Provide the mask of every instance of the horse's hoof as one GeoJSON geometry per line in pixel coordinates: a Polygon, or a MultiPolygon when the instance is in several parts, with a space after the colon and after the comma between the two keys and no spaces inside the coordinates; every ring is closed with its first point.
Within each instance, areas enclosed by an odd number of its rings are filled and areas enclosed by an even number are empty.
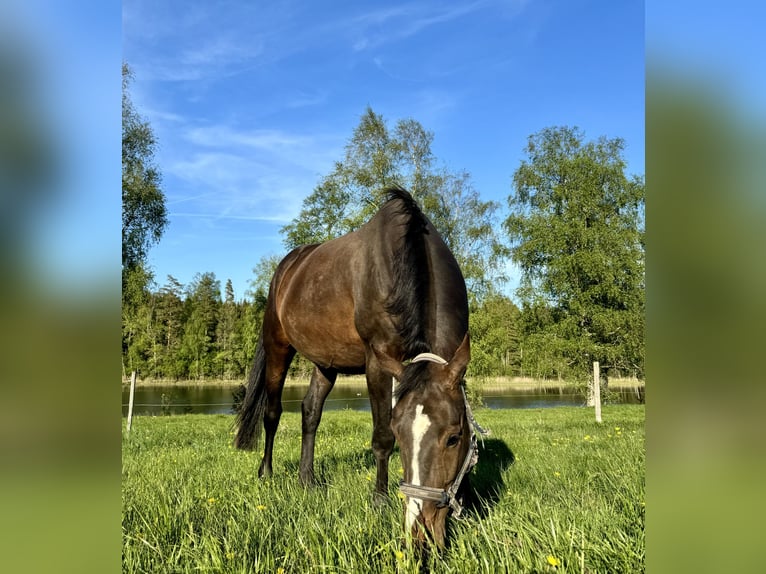
{"type": "Polygon", "coordinates": [[[373,503],[374,507],[379,508],[386,505],[389,499],[387,495],[376,491],[373,494],[373,503]]]}
{"type": "Polygon", "coordinates": [[[300,482],[304,487],[309,488],[319,485],[313,474],[308,475],[304,475],[300,474],[299,477],[300,482]]]}

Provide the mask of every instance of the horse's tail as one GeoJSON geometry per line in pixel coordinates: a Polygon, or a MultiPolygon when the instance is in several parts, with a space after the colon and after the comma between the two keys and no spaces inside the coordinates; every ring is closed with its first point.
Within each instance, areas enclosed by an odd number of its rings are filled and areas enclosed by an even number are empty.
{"type": "Polygon", "coordinates": [[[236,419],[238,428],[234,443],[238,449],[247,450],[253,450],[258,442],[267,401],[266,386],[266,355],[263,344],[263,333],[261,333],[257,346],[255,356],[248,380],[246,394],[236,419]]]}

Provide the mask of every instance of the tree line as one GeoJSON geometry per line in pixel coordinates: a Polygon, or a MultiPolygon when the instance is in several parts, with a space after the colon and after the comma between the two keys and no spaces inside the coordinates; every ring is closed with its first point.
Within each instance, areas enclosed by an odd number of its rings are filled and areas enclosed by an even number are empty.
{"type": "MultiPolygon", "coordinates": [[[[625,143],[621,138],[587,140],[579,128],[564,126],[546,128],[528,138],[523,162],[514,172],[505,217],[498,202],[483,200],[466,172],[453,172],[439,164],[431,149],[433,135],[414,119],[400,120],[391,126],[368,106],[345,146],[344,156],[304,200],[299,214],[281,230],[286,252],[299,245],[325,241],[354,230],[370,218],[383,201],[382,190],[393,183],[408,188],[450,247],[466,278],[469,295],[472,356],[468,375],[579,379],[587,377],[592,361],[599,361],[608,375],[644,376],[644,176],[627,176],[623,154],[625,143]],[[505,263],[510,259],[521,269],[521,284],[515,294],[519,307],[503,292],[505,263]]],[[[228,280],[222,297],[220,280],[211,272],[199,273],[188,286],[171,277],[159,288],[144,261],[148,248],[159,240],[166,223],[159,173],[153,162],[154,139],[149,125],[138,117],[126,96],[126,71],[123,67],[123,372],[138,371],[145,377],[171,379],[244,378],[257,342],[270,278],[280,258],[272,255],[256,263],[248,297],[237,300],[228,280]]],[[[312,367],[301,357],[294,362],[292,375],[307,375],[312,367]]]]}
{"type": "MultiPolygon", "coordinates": [[[[123,377],[135,369],[145,378],[178,380],[241,379],[246,376],[255,352],[266,302],[267,294],[261,287],[249,292],[247,297],[236,298],[231,280],[227,280],[221,298],[221,283],[212,272],[198,273],[187,286],[170,275],[164,285],[147,290],[131,322],[126,326],[130,334],[130,342],[123,357],[123,377]]],[[[500,294],[494,294],[475,307],[472,314],[472,366],[474,374],[519,375],[521,367],[517,332],[519,311],[510,299],[500,294]]],[[[291,366],[290,375],[297,377],[308,377],[313,366],[299,355],[291,366]]],[[[256,277],[252,285],[260,283],[256,277]]]]}

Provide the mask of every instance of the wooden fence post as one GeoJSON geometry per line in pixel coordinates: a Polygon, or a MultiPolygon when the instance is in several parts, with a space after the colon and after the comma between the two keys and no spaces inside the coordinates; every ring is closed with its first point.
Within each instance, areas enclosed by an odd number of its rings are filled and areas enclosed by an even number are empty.
{"type": "Polygon", "coordinates": [[[129,397],[129,401],[127,419],[127,433],[129,433],[131,429],[132,422],[132,418],[134,399],[134,394],[137,374],[135,370],[131,373],[131,383],[129,397]]]}
{"type": "Polygon", "coordinates": [[[598,361],[593,361],[593,396],[595,408],[595,418],[597,423],[602,423],[601,410],[600,387],[600,370],[598,361]]]}

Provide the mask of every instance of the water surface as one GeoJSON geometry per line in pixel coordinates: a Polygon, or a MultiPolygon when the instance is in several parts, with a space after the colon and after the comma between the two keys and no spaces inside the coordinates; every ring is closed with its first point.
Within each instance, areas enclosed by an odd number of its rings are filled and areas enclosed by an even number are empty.
{"type": "MultiPolygon", "coordinates": [[[[221,414],[232,413],[236,386],[171,384],[167,385],[136,386],[134,400],[134,415],[153,415],[195,413],[200,414],[221,414]]],[[[542,408],[562,406],[580,406],[585,404],[585,397],[580,394],[574,394],[567,388],[548,389],[539,387],[519,389],[510,386],[504,387],[493,386],[483,393],[484,406],[493,409],[513,409],[542,408]]],[[[328,397],[324,410],[346,410],[370,411],[366,385],[362,383],[338,382],[328,397]]],[[[291,383],[284,386],[282,401],[284,412],[300,412],[302,400],[308,389],[308,384],[291,383]]],[[[615,402],[632,404],[644,402],[644,389],[627,388],[615,389],[615,402]]],[[[122,408],[123,416],[127,415],[129,396],[129,386],[122,386],[122,408]]]]}

